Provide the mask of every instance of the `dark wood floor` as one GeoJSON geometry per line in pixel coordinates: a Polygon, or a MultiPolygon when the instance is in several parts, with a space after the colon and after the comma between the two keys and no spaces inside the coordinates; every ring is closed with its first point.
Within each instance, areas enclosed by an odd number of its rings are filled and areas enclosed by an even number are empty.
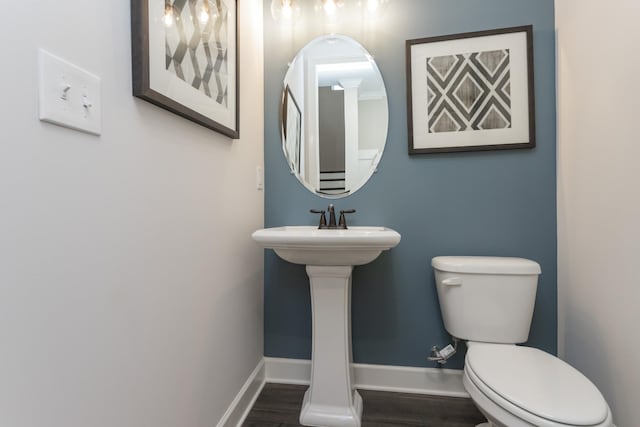
{"type": "MultiPolygon", "coordinates": [[[[359,390],[364,402],[362,427],[424,426],[433,427],[473,427],[485,420],[470,399],[372,391],[364,390],[359,390]]],[[[275,384],[266,384],[244,423],[242,427],[291,427],[300,426],[298,419],[306,386],[275,384]]]]}

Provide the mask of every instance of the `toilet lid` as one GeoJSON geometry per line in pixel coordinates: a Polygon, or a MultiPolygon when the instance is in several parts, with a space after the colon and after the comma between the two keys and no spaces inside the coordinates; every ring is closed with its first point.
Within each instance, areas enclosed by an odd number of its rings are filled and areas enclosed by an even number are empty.
{"type": "Polygon", "coordinates": [[[475,344],[469,347],[466,358],[466,369],[470,368],[481,381],[495,393],[507,401],[539,417],[555,422],[580,426],[594,425],[603,422],[608,414],[608,406],[598,389],[581,373],[566,363],[555,357],[538,349],[512,345],[486,344],[475,344]]]}

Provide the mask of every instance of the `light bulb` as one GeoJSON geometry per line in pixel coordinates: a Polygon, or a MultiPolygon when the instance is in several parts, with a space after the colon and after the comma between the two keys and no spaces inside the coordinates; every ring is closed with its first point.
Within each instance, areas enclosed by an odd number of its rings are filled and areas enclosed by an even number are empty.
{"type": "Polygon", "coordinates": [[[367,0],[367,8],[370,13],[376,13],[379,7],[379,0],[367,0]]]}
{"type": "Polygon", "coordinates": [[[172,6],[166,6],[163,18],[163,22],[166,27],[172,27],[174,23],[174,15],[172,6]]]}
{"type": "Polygon", "coordinates": [[[271,5],[271,13],[273,18],[277,21],[281,19],[287,21],[291,21],[298,18],[300,15],[300,8],[295,0],[272,0],[271,5]]]}
{"type": "Polygon", "coordinates": [[[206,25],[210,18],[210,10],[208,2],[208,0],[204,0],[202,5],[198,13],[198,19],[203,26],[206,25]]]}
{"type": "Polygon", "coordinates": [[[281,14],[284,19],[291,19],[292,15],[293,15],[293,11],[291,3],[291,0],[283,0],[283,6],[282,4],[281,14]]]}
{"type": "Polygon", "coordinates": [[[330,16],[332,16],[335,14],[337,7],[335,0],[325,0],[324,3],[323,8],[326,14],[330,16]]]}
{"type": "Polygon", "coordinates": [[[199,14],[199,20],[202,25],[206,25],[209,19],[209,15],[206,11],[202,10],[199,14]]]}

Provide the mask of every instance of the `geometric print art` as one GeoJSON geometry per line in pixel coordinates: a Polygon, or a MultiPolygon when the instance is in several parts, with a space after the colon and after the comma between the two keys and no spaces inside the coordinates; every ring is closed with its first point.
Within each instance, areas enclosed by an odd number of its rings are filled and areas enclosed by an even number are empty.
{"type": "Polygon", "coordinates": [[[428,133],[459,132],[478,130],[511,128],[510,55],[509,49],[497,50],[426,58],[427,76],[427,95],[428,133]]]}
{"type": "Polygon", "coordinates": [[[227,107],[228,97],[228,22],[229,16],[228,9],[222,0],[165,0],[165,14],[171,14],[170,18],[164,20],[165,26],[165,49],[166,69],[222,106],[227,107]]]}

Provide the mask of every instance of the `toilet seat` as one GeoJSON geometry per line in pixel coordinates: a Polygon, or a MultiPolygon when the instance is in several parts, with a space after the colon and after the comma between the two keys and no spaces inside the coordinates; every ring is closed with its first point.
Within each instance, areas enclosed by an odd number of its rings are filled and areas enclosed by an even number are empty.
{"type": "MultiPolygon", "coordinates": [[[[552,427],[561,426],[611,426],[611,417],[609,409],[604,399],[596,387],[578,371],[558,358],[535,348],[498,344],[470,343],[465,364],[465,386],[472,396],[486,398],[506,413],[497,417],[498,421],[514,416],[525,425],[552,427]]],[[[489,414],[498,410],[486,407],[485,411],[489,414]]],[[[476,403],[482,408],[482,401],[476,403]]]]}

